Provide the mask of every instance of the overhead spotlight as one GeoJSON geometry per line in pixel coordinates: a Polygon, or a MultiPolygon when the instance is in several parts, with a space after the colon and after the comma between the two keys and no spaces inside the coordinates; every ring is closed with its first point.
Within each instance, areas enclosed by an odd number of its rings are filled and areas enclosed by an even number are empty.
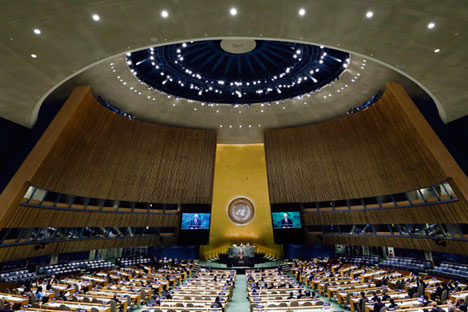
{"type": "Polygon", "coordinates": [[[368,18],[372,18],[374,14],[372,11],[368,11],[366,14],[367,19],[368,18]]]}
{"type": "Polygon", "coordinates": [[[100,16],[98,14],[94,14],[93,13],[92,18],[94,21],[99,21],[100,20],[100,16]]]}
{"type": "Polygon", "coordinates": [[[440,48],[439,50],[438,48],[434,50],[434,53],[439,53],[440,52],[440,48]]]}
{"type": "Polygon", "coordinates": [[[300,16],[304,16],[306,14],[306,10],[304,8],[300,8],[302,9],[299,9],[298,13],[300,16]]]}
{"type": "Polygon", "coordinates": [[[39,29],[34,29],[33,32],[38,35],[41,34],[41,30],[39,29]]]}
{"type": "Polygon", "coordinates": [[[31,57],[35,59],[36,57],[37,59],[37,55],[33,53],[32,55],[31,53],[31,57]]]}
{"type": "Polygon", "coordinates": [[[433,29],[435,27],[435,23],[431,22],[427,25],[428,30],[429,29],[433,29]]]}
{"type": "Polygon", "coordinates": [[[230,10],[230,14],[233,16],[237,15],[237,13],[238,13],[236,8],[231,8],[230,10]]]}
{"type": "Polygon", "coordinates": [[[161,11],[161,15],[163,18],[167,18],[169,15],[168,11],[167,10],[163,10],[161,11]]]}

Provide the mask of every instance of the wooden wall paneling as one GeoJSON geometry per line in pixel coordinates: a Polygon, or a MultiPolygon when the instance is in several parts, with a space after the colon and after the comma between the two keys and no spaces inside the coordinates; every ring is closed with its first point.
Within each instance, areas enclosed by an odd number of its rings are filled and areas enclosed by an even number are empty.
{"type": "Polygon", "coordinates": [[[398,248],[413,249],[442,252],[459,254],[464,255],[468,255],[468,241],[452,240],[444,240],[446,246],[438,245],[435,240],[431,239],[421,238],[388,237],[376,236],[354,236],[324,235],[310,234],[308,237],[308,243],[313,244],[321,244],[334,245],[338,244],[345,245],[352,245],[357,246],[361,245],[385,247],[389,246],[398,248]]]}
{"type": "Polygon", "coordinates": [[[12,210],[16,208],[22,199],[24,194],[29,186],[29,182],[36,172],[42,162],[47,156],[49,152],[57,142],[62,132],[68,127],[75,112],[80,107],[80,103],[89,100],[89,97],[92,97],[88,87],[79,87],[74,90],[49,126],[41,137],[9,183],[0,195],[0,226],[3,227],[1,223],[5,215],[12,210]]]}
{"type": "Polygon", "coordinates": [[[211,203],[212,185],[216,144],[216,132],[212,130],[198,130],[161,126],[127,118],[112,112],[98,103],[93,97],[92,101],[82,103],[84,110],[77,115],[72,126],[61,134],[60,144],[55,145],[41,165],[37,173],[30,182],[47,189],[70,194],[100,198],[147,202],[174,203],[211,203]]]}
{"type": "Polygon", "coordinates": [[[334,224],[338,225],[347,224],[400,224],[423,223],[465,223],[464,220],[468,220],[468,205],[462,201],[456,201],[458,202],[403,208],[380,209],[351,211],[346,211],[319,213],[304,213],[303,218],[305,225],[330,225],[334,224]]]}
{"type": "Polygon", "coordinates": [[[348,199],[389,194],[412,190],[444,181],[448,176],[422,139],[411,120],[409,119],[388,86],[386,92],[375,104],[364,111],[335,120],[315,125],[265,131],[265,146],[271,203],[306,202],[348,199]]]}
{"type": "Polygon", "coordinates": [[[178,211],[168,214],[147,214],[115,213],[89,212],[66,210],[48,209],[22,206],[20,205],[4,222],[4,228],[18,228],[49,227],[105,227],[110,226],[123,227],[127,226],[136,227],[150,226],[151,227],[179,227],[180,213],[178,211]]]}
{"type": "Polygon", "coordinates": [[[93,250],[115,248],[128,248],[142,246],[175,245],[178,242],[174,234],[173,236],[161,237],[122,238],[87,240],[82,240],[63,242],[50,243],[46,244],[44,249],[35,250],[34,248],[37,244],[0,248],[0,262],[4,262],[13,260],[46,255],[93,250]]]}

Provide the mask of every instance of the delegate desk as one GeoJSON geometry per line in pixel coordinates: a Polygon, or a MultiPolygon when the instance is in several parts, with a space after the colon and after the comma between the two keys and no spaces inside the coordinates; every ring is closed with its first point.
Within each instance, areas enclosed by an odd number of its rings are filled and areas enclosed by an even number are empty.
{"type": "Polygon", "coordinates": [[[179,312],[223,312],[223,308],[214,308],[208,307],[210,308],[202,307],[147,307],[144,309],[150,312],[170,312],[174,311],[179,312]]]}
{"type": "MultiPolygon", "coordinates": [[[[357,310],[360,298],[360,291],[356,292],[340,293],[338,293],[338,300],[340,304],[349,304],[350,306],[351,311],[357,310]]],[[[398,299],[402,299],[409,298],[407,294],[403,291],[387,291],[386,294],[391,297],[389,298],[398,299]]],[[[382,297],[383,293],[379,293],[379,297],[382,297]]]]}
{"type": "Polygon", "coordinates": [[[375,283],[360,283],[358,284],[351,284],[334,286],[332,287],[328,287],[327,292],[328,298],[333,298],[335,293],[348,290],[354,291],[355,290],[370,290],[368,289],[376,290],[385,289],[388,287],[376,287],[375,283]]]}
{"type": "Polygon", "coordinates": [[[364,282],[369,279],[374,279],[378,276],[387,273],[387,271],[385,270],[377,270],[379,271],[374,271],[362,274],[361,275],[361,281],[364,282]]]}
{"type": "Polygon", "coordinates": [[[141,295],[139,292],[135,292],[120,290],[99,289],[97,290],[93,290],[88,292],[87,294],[95,295],[110,296],[114,296],[114,295],[126,297],[130,297],[132,302],[133,302],[137,305],[139,305],[141,301],[141,295]]]}
{"type": "MultiPolygon", "coordinates": [[[[399,305],[399,309],[405,309],[407,308],[418,307],[416,306],[422,303],[418,300],[420,298],[409,298],[405,299],[401,299],[395,300],[395,304],[399,305]]],[[[377,302],[372,302],[370,301],[365,304],[365,311],[368,312],[374,311],[374,304],[377,302]]],[[[389,300],[381,303],[388,307],[390,304],[389,300]]]]}
{"type": "Polygon", "coordinates": [[[449,298],[454,302],[458,299],[464,299],[465,302],[468,302],[467,298],[468,300],[468,290],[463,290],[465,291],[453,292],[449,293],[449,298]]]}
{"type": "MultiPolygon", "coordinates": [[[[80,302],[84,302],[84,298],[88,298],[91,302],[94,300],[92,299],[100,301],[100,303],[105,304],[110,304],[110,301],[113,300],[115,301],[113,297],[113,296],[98,295],[88,294],[75,294],[74,298],[77,298],[80,302]]],[[[126,297],[122,296],[117,296],[117,298],[120,302],[120,305],[117,301],[116,304],[116,308],[122,307],[122,311],[127,311],[128,303],[128,301],[126,297]]]]}
{"type": "Polygon", "coordinates": [[[278,307],[274,306],[270,307],[266,306],[256,306],[252,308],[252,311],[255,312],[271,311],[278,312],[288,312],[292,311],[299,312],[330,312],[334,311],[331,306],[327,305],[329,306],[321,305],[323,306],[296,306],[290,307],[292,306],[278,307]]]}
{"type": "Polygon", "coordinates": [[[17,307],[19,306],[20,307],[28,304],[29,300],[29,298],[25,296],[19,295],[10,294],[6,293],[0,293],[0,299],[1,299],[5,302],[10,302],[14,303],[14,306],[17,307]]]}
{"type": "Polygon", "coordinates": [[[50,301],[48,302],[43,304],[42,306],[46,308],[56,309],[60,309],[62,305],[66,306],[72,310],[82,310],[91,311],[92,308],[96,308],[99,312],[110,312],[111,308],[109,304],[88,303],[84,302],[66,301],[50,301]]]}

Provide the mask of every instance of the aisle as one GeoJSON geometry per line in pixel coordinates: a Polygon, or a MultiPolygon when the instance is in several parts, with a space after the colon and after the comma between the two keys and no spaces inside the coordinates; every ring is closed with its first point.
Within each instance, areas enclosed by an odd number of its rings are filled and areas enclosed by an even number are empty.
{"type": "Polygon", "coordinates": [[[235,285],[231,302],[229,302],[226,312],[243,312],[250,311],[250,305],[247,297],[246,278],[244,274],[237,274],[235,285]]]}

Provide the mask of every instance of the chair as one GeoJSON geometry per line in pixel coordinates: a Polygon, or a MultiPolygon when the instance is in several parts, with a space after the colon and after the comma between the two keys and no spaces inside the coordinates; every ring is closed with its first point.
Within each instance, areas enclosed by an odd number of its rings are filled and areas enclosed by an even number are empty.
{"type": "Polygon", "coordinates": [[[365,311],[365,306],[368,301],[368,299],[366,298],[362,300],[361,307],[360,306],[361,310],[360,310],[361,312],[365,311]]]}
{"type": "Polygon", "coordinates": [[[268,307],[272,308],[277,307],[276,304],[269,304],[268,307]]]}
{"type": "Polygon", "coordinates": [[[381,312],[385,312],[389,309],[387,308],[389,307],[385,306],[381,308],[380,311],[381,312]]]}
{"type": "Polygon", "coordinates": [[[319,306],[321,305],[324,305],[324,301],[320,300],[318,301],[314,304],[319,306]]]}
{"type": "Polygon", "coordinates": [[[183,307],[185,306],[181,303],[176,303],[175,306],[178,307],[183,307]]]}
{"type": "Polygon", "coordinates": [[[194,304],[190,303],[188,303],[187,302],[186,307],[194,307],[194,304]]]}
{"type": "Polygon", "coordinates": [[[102,302],[96,298],[93,298],[91,302],[94,303],[96,303],[101,304],[102,302]]]}
{"type": "Polygon", "coordinates": [[[281,304],[280,302],[278,306],[281,307],[287,307],[288,306],[285,302],[281,302],[281,304]]]}
{"type": "Polygon", "coordinates": [[[307,301],[303,303],[303,306],[312,306],[312,302],[308,301],[307,301]]]}
{"type": "Polygon", "coordinates": [[[184,296],[184,300],[191,300],[193,299],[189,296],[184,296]]]}
{"type": "Polygon", "coordinates": [[[447,299],[448,297],[448,291],[446,290],[444,290],[441,295],[441,299],[440,301],[442,305],[447,299]]]}
{"type": "Polygon", "coordinates": [[[290,304],[291,307],[295,307],[299,306],[299,305],[298,301],[292,301],[290,304]]]}
{"type": "Polygon", "coordinates": [[[84,297],[82,301],[87,303],[91,302],[89,298],[88,297],[84,297]]]}
{"type": "Polygon", "coordinates": [[[93,307],[90,309],[90,312],[99,312],[99,310],[97,308],[93,307]]]}
{"type": "Polygon", "coordinates": [[[36,308],[40,308],[40,305],[36,303],[34,303],[30,305],[32,306],[30,307],[36,308]]]}
{"type": "Polygon", "coordinates": [[[131,302],[131,298],[128,294],[126,297],[128,303],[128,307],[131,307],[132,301],[131,302]]]}
{"type": "Polygon", "coordinates": [[[117,308],[116,310],[116,302],[113,300],[111,300],[107,303],[109,303],[111,310],[111,312],[116,312],[117,308]]]}

